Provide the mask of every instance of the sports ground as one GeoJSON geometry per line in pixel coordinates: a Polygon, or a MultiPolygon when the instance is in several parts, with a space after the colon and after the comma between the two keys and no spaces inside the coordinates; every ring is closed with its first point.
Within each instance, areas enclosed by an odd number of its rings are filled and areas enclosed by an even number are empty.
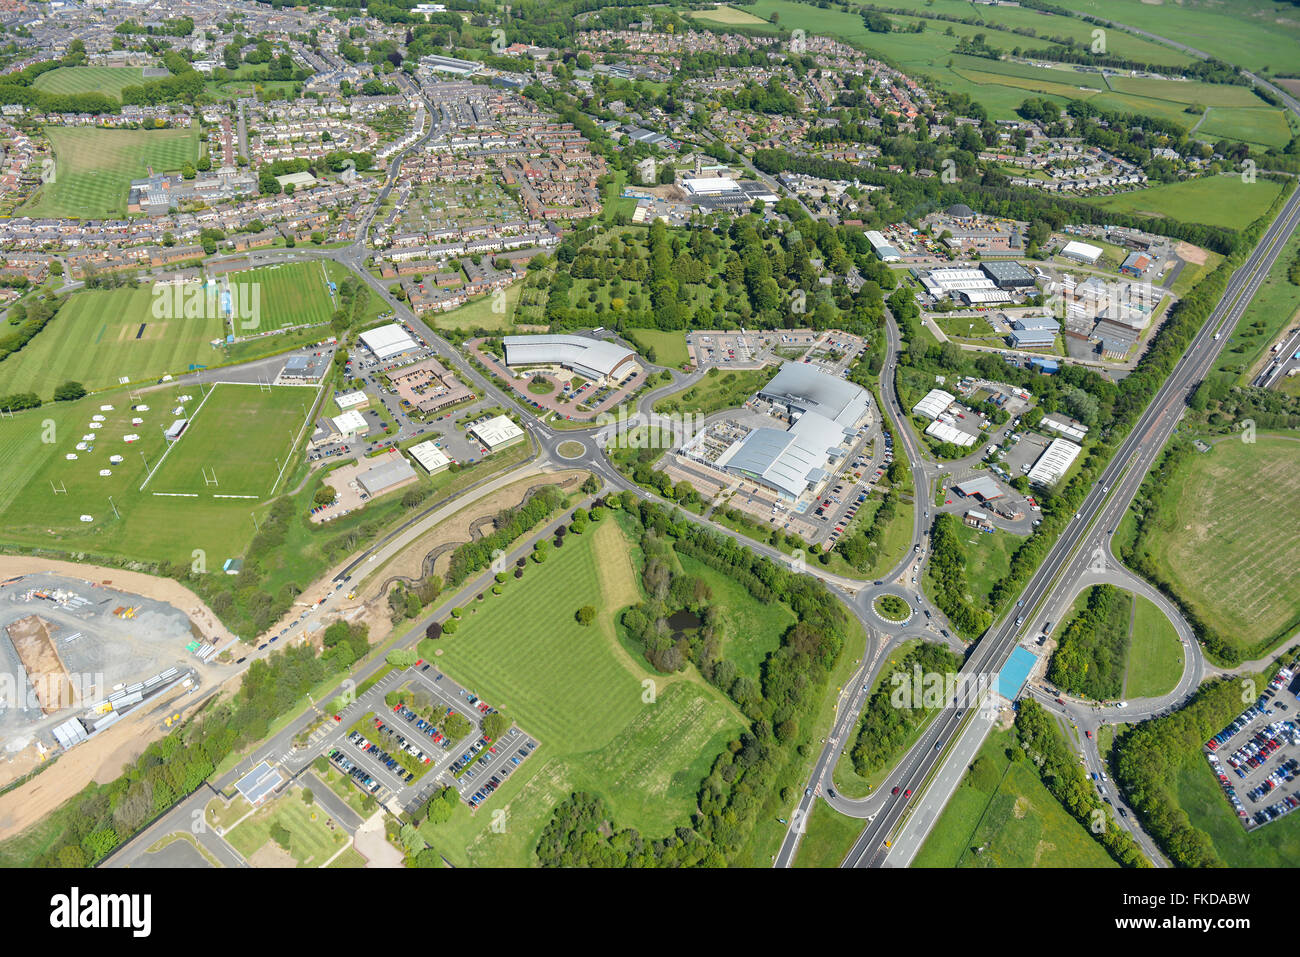
{"type": "Polygon", "coordinates": [[[224,383],[211,387],[203,398],[196,395],[197,406],[183,435],[173,442],[149,479],[144,491],[153,495],[167,494],[218,498],[236,496],[250,500],[268,499],[279,489],[282,470],[303,433],[314,399],[314,390],[298,387],[277,387],[224,383]]]}
{"type": "Polygon", "coordinates": [[[157,389],[132,400],[126,390],[0,417],[0,541],[13,545],[113,557],[191,562],[197,549],[214,563],[243,552],[255,531],[252,514],[260,510],[277,476],[275,457],[290,447],[288,428],[298,428],[304,419],[301,403],[315,398],[313,389],[282,387],[265,394],[256,386],[218,386],[213,406],[196,417],[196,432],[184,435],[171,452],[180,453],[185,442],[196,441],[172,462],[170,455],[143,493],[139,488],[167,448],[162,432],[174,421],[173,409],[184,404],[191,413],[203,396],[194,386],[157,389]],[[194,491],[194,497],[152,495],[154,484],[163,474],[173,486],[165,491],[194,491]],[[216,460],[218,488],[204,487],[201,470],[216,460]],[[260,500],[215,498],[210,492],[239,493],[245,487],[260,500]],[[95,416],[103,416],[98,429],[90,428],[95,416]],[[265,430],[276,422],[279,434],[265,430]]]}
{"type": "MultiPolygon", "coordinates": [[[[329,322],[336,308],[336,298],[332,295],[328,284],[331,278],[326,272],[324,263],[316,262],[293,262],[255,268],[226,274],[223,279],[228,280],[232,287],[246,287],[257,291],[256,301],[261,309],[256,317],[236,317],[234,325],[229,331],[238,337],[295,326],[321,324],[329,322]]],[[[241,291],[239,301],[248,303],[248,294],[241,291]]]]}
{"type": "Polygon", "coordinates": [[[42,74],[32,84],[44,93],[70,95],[88,93],[102,93],[119,99],[122,90],[128,86],[144,84],[143,70],[138,67],[61,67],[42,74]]]}
{"type": "Polygon", "coordinates": [[[118,385],[123,376],[132,382],[152,381],[165,374],[187,372],[191,365],[208,365],[222,362],[223,353],[210,342],[223,338],[223,322],[217,315],[157,320],[153,314],[154,298],[150,285],[109,290],[88,290],[71,295],[54,319],[21,350],[0,364],[0,394],[31,391],[48,400],[56,386],[68,380],[78,381],[92,391],[118,385]]]}
{"type": "Polygon", "coordinates": [[[84,127],[47,127],[46,131],[54,150],[54,178],[46,182],[20,209],[21,214],[33,217],[103,219],[121,218],[125,215],[131,180],[146,177],[150,168],[159,173],[179,171],[183,164],[196,162],[199,148],[198,130],[196,126],[189,129],[137,130],[84,127]]]}
{"type": "Polygon", "coordinates": [[[1300,457],[1300,443],[1289,437],[1261,434],[1250,444],[1235,436],[1223,438],[1209,452],[1190,455],[1164,482],[1161,522],[1140,544],[1162,577],[1211,629],[1243,650],[1248,658],[1263,652],[1265,644],[1280,635],[1289,634],[1300,618],[1300,536],[1287,532],[1300,524],[1300,502],[1292,491],[1300,457]]]}

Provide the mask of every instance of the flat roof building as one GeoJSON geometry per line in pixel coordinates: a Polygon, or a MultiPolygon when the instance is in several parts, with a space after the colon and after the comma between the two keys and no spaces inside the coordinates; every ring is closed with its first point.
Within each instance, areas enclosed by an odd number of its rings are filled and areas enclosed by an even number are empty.
{"type": "Polygon", "coordinates": [[[844,430],[834,421],[814,412],[803,414],[786,432],[776,428],[760,428],[754,430],[723,452],[716,462],[717,467],[752,479],[776,491],[785,498],[793,500],[828,477],[826,469],[831,452],[845,441],[844,430]]]}
{"type": "Polygon", "coordinates": [[[1046,415],[1039,421],[1042,426],[1076,442],[1082,442],[1088,431],[1088,427],[1071,419],[1058,415],[1046,415]]]}
{"type": "Polygon", "coordinates": [[[974,497],[984,501],[991,501],[1004,497],[1003,491],[992,478],[985,476],[981,476],[957,484],[952,487],[965,497],[974,497]]]}
{"type": "Polygon", "coordinates": [[[524,431],[505,415],[499,415],[486,421],[471,425],[467,431],[478,439],[488,448],[493,451],[512,445],[522,440],[524,435],[524,431]]]}
{"type": "Polygon", "coordinates": [[[1065,257],[1082,263],[1093,264],[1101,257],[1103,250],[1099,247],[1072,239],[1061,250],[1061,255],[1065,257]]]}
{"type": "Polygon", "coordinates": [[[1010,261],[999,261],[989,262],[985,261],[980,263],[980,270],[1000,289],[1033,288],[1036,284],[1034,277],[1027,269],[1018,263],[1010,261]]]}
{"type": "Polygon", "coordinates": [[[809,413],[816,413],[836,423],[847,433],[855,432],[869,412],[870,394],[864,389],[842,378],[828,374],[807,364],[787,362],[783,364],[777,375],[757,392],[758,398],[783,407],[791,419],[809,413]]]}
{"type": "Polygon", "coordinates": [[[402,325],[395,322],[361,333],[359,339],[378,360],[384,361],[419,348],[419,344],[402,325]]]}
{"type": "Polygon", "coordinates": [[[741,187],[737,182],[727,177],[706,177],[684,179],[681,184],[688,194],[695,195],[708,195],[722,193],[741,192],[741,187]]]}
{"type": "Polygon", "coordinates": [[[1080,446],[1063,438],[1056,438],[1051,441],[1026,475],[1032,483],[1043,485],[1054,485],[1062,479],[1082,450],[1080,446]]]}
{"type": "Polygon", "coordinates": [[[362,490],[373,497],[417,479],[417,474],[406,458],[399,456],[376,466],[358,476],[357,481],[362,490]]]}
{"type": "Polygon", "coordinates": [[[351,409],[332,419],[332,424],[340,435],[345,437],[367,433],[370,427],[365,417],[358,411],[351,409]]]}
{"type": "Polygon", "coordinates": [[[772,490],[791,501],[830,478],[829,462],[838,456],[840,447],[850,442],[870,415],[870,396],[866,389],[803,364],[785,363],[776,376],[755,395],[779,408],[791,422],[789,428],[761,427],[752,430],[725,449],[712,464],[719,469],[748,478],[772,490]]]}
{"type": "Polygon", "coordinates": [[[962,447],[968,447],[974,444],[975,436],[961,430],[954,425],[941,419],[936,418],[925,430],[925,434],[937,439],[941,442],[946,442],[962,447]]]}
{"type": "Polygon", "coordinates": [[[897,249],[888,243],[883,234],[875,230],[870,230],[864,234],[873,250],[880,260],[884,262],[897,262],[901,260],[901,255],[897,249]]]}
{"type": "Polygon", "coordinates": [[[325,369],[325,363],[322,357],[311,355],[296,355],[289,357],[281,371],[280,378],[316,382],[323,376],[325,369]]]}
{"type": "Polygon", "coordinates": [[[434,440],[427,440],[408,449],[415,461],[430,474],[437,474],[450,466],[451,461],[445,453],[436,444],[434,440]]]}

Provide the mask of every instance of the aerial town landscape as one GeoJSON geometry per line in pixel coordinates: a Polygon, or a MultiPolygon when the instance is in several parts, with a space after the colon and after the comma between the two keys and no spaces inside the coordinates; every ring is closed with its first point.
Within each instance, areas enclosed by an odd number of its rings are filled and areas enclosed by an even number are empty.
{"type": "Polygon", "coordinates": [[[1300,415],[1300,6],[1293,0],[739,0],[735,2],[136,0],[1,0],[0,42],[0,865],[13,868],[458,868],[1253,869],[1300,863],[1300,415]]]}

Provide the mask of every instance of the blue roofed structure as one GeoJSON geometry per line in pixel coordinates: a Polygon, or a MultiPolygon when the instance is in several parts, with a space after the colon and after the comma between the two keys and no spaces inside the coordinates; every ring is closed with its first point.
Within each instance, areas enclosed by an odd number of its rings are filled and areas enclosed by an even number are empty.
{"type": "Polygon", "coordinates": [[[1032,652],[1018,645],[1013,651],[1008,661],[999,674],[997,680],[997,692],[1010,701],[1014,701],[1019,694],[1038,659],[1032,652]]]}

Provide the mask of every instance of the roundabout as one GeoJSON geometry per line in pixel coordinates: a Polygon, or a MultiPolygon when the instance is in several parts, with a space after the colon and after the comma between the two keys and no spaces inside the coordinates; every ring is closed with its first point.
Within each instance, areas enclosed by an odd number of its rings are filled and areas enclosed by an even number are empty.
{"type": "Polygon", "coordinates": [[[557,455],[568,460],[578,459],[585,455],[587,451],[585,444],[576,440],[566,440],[558,445],[555,450],[557,455]]]}
{"type": "Polygon", "coordinates": [[[871,607],[874,614],[884,621],[894,624],[905,624],[913,617],[913,610],[910,604],[898,595],[886,593],[876,596],[871,603],[871,607]]]}

